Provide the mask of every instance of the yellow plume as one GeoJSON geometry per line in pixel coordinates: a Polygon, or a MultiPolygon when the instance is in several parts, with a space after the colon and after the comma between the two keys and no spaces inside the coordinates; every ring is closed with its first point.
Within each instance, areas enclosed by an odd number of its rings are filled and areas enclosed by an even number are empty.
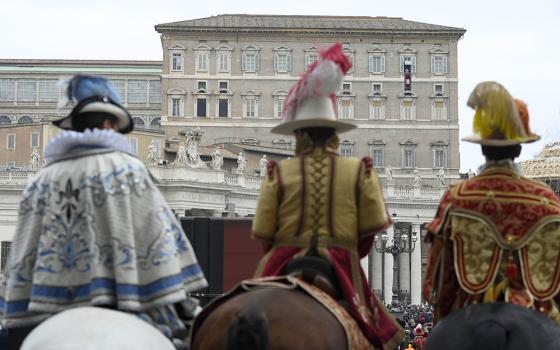
{"type": "Polygon", "coordinates": [[[496,82],[491,81],[479,83],[471,94],[466,104],[475,110],[475,114],[473,124],[473,131],[478,134],[484,139],[507,140],[512,140],[523,141],[528,138],[520,118],[513,98],[503,86],[496,82]]]}

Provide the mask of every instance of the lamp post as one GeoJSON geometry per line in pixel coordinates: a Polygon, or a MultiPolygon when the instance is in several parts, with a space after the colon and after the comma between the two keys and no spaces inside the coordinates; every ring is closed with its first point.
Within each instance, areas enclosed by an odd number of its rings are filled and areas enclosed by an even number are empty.
{"type": "MultiPolygon", "coordinates": [[[[384,254],[387,253],[392,255],[393,259],[393,282],[392,286],[393,298],[396,296],[400,297],[399,292],[400,292],[398,275],[399,269],[398,256],[403,253],[409,254],[414,251],[417,238],[415,231],[412,234],[412,240],[410,245],[408,235],[405,230],[400,230],[395,227],[397,220],[396,218],[397,214],[392,212],[393,220],[393,233],[394,231],[392,242],[390,242],[387,232],[383,232],[380,240],[378,236],[374,237],[375,250],[379,253],[384,254]]],[[[383,270],[382,282],[385,280],[384,269],[383,270]]],[[[382,294],[385,295],[385,290],[382,290],[382,294]]],[[[383,266],[385,256],[383,255],[383,266]]]]}

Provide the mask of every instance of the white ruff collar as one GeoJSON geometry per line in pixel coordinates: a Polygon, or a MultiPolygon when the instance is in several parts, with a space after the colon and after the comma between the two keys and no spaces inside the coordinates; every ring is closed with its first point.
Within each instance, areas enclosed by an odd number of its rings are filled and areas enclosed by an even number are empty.
{"type": "Polygon", "coordinates": [[[69,153],[73,152],[96,149],[111,149],[130,153],[128,140],[125,136],[110,129],[87,129],[83,132],[69,131],[63,131],[48,143],[45,149],[44,157],[46,162],[50,163],[64,157],[67,157],[69,153]]]}

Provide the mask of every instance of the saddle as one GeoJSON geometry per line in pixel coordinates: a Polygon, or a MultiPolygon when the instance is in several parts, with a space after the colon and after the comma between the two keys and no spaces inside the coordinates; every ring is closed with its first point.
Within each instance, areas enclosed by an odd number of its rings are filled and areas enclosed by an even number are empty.
{"type": "Polygon", "coordinates": [[[297,257],[287,264],[283,271],[284,274],[298,278],[309,284],[313,285],[326,293],[337,301],[341,299],[341,293],[338,281],[333,267],[328,261],[318,256],[311,255],[307,255],[302,257],[297,257]]]}

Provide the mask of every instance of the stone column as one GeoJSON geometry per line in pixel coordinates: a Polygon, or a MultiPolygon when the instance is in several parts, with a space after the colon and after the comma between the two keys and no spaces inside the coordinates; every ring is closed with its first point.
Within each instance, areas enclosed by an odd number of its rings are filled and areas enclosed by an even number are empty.
{"type": "Polygon", "coordinates": [[[415,222],[412,226],[412,235],[416,235],[416,241],[415,248],[411,255],[411,304],[421,304],[422,273],[422,255],[421,248],[422,246],[420,230],[420,224],[415,222]]]}
{"type": "MultiPolygon", "coordinates": [[[[409,296],[410,294],[410,266],[409,262],[410,260],[410,256],[408,252],[404,252],[399,255],[400,279],[400,287],[402,291],[406,291],[409,296]]],[[[408,229],[401,233],[408,235],[408,239],[406,243],[407,250],[411,239],[408,229]]]]}
{"type": "MultiPolygon", "coordinates": [[[[380,293],[383,289],[383,274],[382,270],[383,266],[383,254],[378,252],[374,249],[372,253],[373,260],[372,263],[372,280],[371,285],[373,290],[378,290],[380,293]]],[[[379,242],[376,243],[380,246],[381,242],[380,243],[381,238],[379,234],[378,236],[379,242]]]]}
{"type": "MultiPolygon", "coordinates": [[[[392,254],[388,253],[384,253],[385,264],[384,265],[384,277],[383,286],[384,300],[385,304],[390,304],[392,300],[393,270],[393,258],[392,254]]],[[[386,246],[392,246],[394,243],[394,233],[393,228],[391,225],[387,230],[387,239],[386,246]]]]}

